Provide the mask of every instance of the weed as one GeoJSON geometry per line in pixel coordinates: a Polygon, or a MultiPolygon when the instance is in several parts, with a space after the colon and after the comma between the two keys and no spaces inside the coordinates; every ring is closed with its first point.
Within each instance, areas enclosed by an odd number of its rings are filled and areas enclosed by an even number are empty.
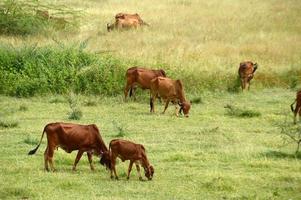
{"type": "Polygon", "coordinates": [[[35,138],[30,137],[32,136],[28,136],[22,141],[26,144],[33,145],[37,145],[39,141],[35,138]]]}
{"type": "Polygon", "coordinates": [[[257,117],[261,116],[261,113],[260,112],[246,109],[242,109],[229,104],[227,104],[224,108],[228,109],[227,110],[227,115],[232,116],[244,118],[248,118],[257,117]]]}
{"type": "Polygon", "coordinates": [[[23,104],[24,105],[20,105],[19,107],[19,111],[27,111],[28,109],[28,107],[27,106],[23,104]]]}
{"type": "Polygon", "coordinates": [[[114,127],[117,131],[116,137],[124,137],[126,134],[124,128],[121,124],[119,124],[114,120],[113,119],[112,123],[114,127]]]}
{"type": "Polygon", "coordinates": [[[12,120],[2,120],[4,119],[0,120],[0,127],[5,128],[11,128],[18,127],[19,123],[19,122],[12,120]]]}
{"type": "Polygon", "coordinates": [[[68,119],[77,120],[82,119],[80,118],[84,115],[83,114],[79,106],[80,102],[79,104],[79,97],[75,94],[72,92],[71,91],[67,97],[67,100],[69,104],[71,111],[69,114],[69,115],[68,119]]]}

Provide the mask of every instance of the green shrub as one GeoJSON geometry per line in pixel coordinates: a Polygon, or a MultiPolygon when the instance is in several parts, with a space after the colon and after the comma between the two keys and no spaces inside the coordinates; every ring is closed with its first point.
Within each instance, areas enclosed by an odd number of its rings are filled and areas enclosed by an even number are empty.
{"type": "Polygon", "coordinates": [[[82,119],[80,118],[84,115],[83,114],[80,108],[80,101],[78,96],[72,92],[67,96],[67,100],[69,104],[71,111],[69,114],[68,120],[69,119],[76,120],[82,119]]]}
{"type": "Polygon", "coordinates": [[[119,125],[116,121],[112,121],[113,125],[117,131],[116,137],[124,137],[126,134],[124,128],[120,123],[119,125]]]}
{"type": "Polygon", "coordinates": [[[72,9],[64,7],[60,5],[42,4],[41,2],[32,0],[27,1],[7,0],[0,3],[0,34],[19,35],[24,35],[40,33],[49,33],[50,30],[65,29],[73,29],[78,28],[79,22],[79,12],[75,11],[72,9]],[[40,13],[44,12],[44,14],[38,14],[40,13]]]}
{"type": "Polygon", "coordinates": [[[96,95],[102,94],[105,95],[116,95],[121,93],[124,83],[124,75],[125,71],[120,61],[109,55],[100,56],[95,54],[89,53],[83,51],[84,45],[81,43],[66,46],[62,44],[55,46],[40,47],[32,46],[23,46],[16,48],[6,44],[0,44],[0,94],[22,97],[26,97],[33,96],[37,94],[65,94],[69,91],[72,90],[78,93],[96,95]]]}

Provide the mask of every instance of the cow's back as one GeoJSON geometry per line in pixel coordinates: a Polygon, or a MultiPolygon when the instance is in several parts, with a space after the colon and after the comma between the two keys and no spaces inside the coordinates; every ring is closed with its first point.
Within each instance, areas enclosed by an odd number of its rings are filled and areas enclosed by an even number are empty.
{"type": "Polygon", "coordinates": [[[176,87],[175,88],[176,83],[177,82],[173,80],[168,78],[162,77],[158,77],[154,79],[153,79],[151,84],[152,86],[152,90],[157,92],[163,99],[170,98],[175,98],[177,94],[176,87]]]}
{"type": "Polygon", "coordinates": [[[136,83],[137,84],[143,89],[150,89],[151,81],[153,79],[159,76],[165,76],[165,72],[162,70],[152,70],[144,68],[138,67],[133,67],[128,69],[126,75],[128,79],[131,79],[131,81],[136,83]]]}
{"type": "Polygon", "coordinates": [[[82,148],[86,147],[89,148],[94,148],[96,149],[99,142],[99,138],[100,136],[97,128],[95,124],[89,125],[82,125],[67,123],[54,123],[52,124],[48,124],[45,128],[45,130],[47,134],[48,142],[50,139],[50,141],[63,149],[68,152],[82,148]]]}
{"type": "Polygon", "coordinates": [[[241,78],[246,77],[248,77],[248,75],[252,74],[254,70],[254,64],[250,61],[246,61],[248,62],[244,62],[240,63],[239,69],[238,71],[239,75],[241,78]]]}

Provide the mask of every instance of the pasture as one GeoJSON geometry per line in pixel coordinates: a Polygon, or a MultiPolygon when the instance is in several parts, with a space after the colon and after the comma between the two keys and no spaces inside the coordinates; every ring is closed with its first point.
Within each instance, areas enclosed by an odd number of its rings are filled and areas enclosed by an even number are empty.
{"type": "MultiPolygon", "coordinates": [[[[294,100],[296,90],[301,87],[301,2],[297,0],[240,1],[236,0],[164,0],[110,0],[98,1],[64,0],[55,2],[56,9],[48,11],[52,16],[65,6],[80,12],[77,29],[56,30],[53,26],[40,32],[36,28],[34,34],[23,35],[13,34],[0,34],[0,41],[0,199],[227,199],[301,199],[301,153],[295,154],[296,144],[285,141],[279,124],[293,121],[289,106],[294,100]],[[46,147],[46,136],[35,156],[27,156],[28,151],[36,147],[45,124],[58,121],[97,125],[106,144],[116,138],[127,139],[144,145],[150,162],[155,168],[154,180],[139,182],[136,168],[132,170],[130,181],[125,180],[128,163],[117,162],[117,171],[120,181],[111,180],[109,171],[99,164],[99,159],[94,157],[95,172],[90,170],[87,155],[83,156],[77,167],[77,172],[72,172],[72,166],[77,152],[69,154],[60,149],[54,153],[54,162],[57,172],[45,173],[43,153],[46,147]],[[149,113],[149,93],[138,90],[138,101],[123,102],[124,74],[127,68],[134,65],[165,69],[168,77],[183,80],[187,99],[194,101],[188,118],[174,116],[174,106],[170,105],[164,116],[160,114],[165,106],[157,101],[154,114],[149,113]],[[114,21],[114,15],[119,12],[137,13],[151,26],[138,30],[106,32],[106,24],[114,21]],[[249,92],[240,93],[236,80],[239,63],[245,60],[250,60],[259,64],[249,92]],[[73,99],[75,103],[73,109],[79,112],[79,120],[70,120],[70,103],[73,99]]],[[[5,21],[2,17],[0,25],[5,21]]]]}
{"type": "Polygon", "coordinates": [[[271,89],[257,92],[251,92],[246,94],[212,93],[206,93],[206,97],[201,104],[194,104],[189,118],[181,117],[177,119],[174,115],[174,106],[170,107],[164,115],[159,114],[163,109],[163,104],[156,104],[156,114],[149,114],[149,106],[144,97],[135,102],[123,103],[122,98],[109,98],[97,96],[80,96],[81,102],[96,102],[91,107],[81,103],[83,114],[82,120],[73,122],[85,124],[94,123],[100,128],[102,137],[106,143],[115,138],[123,138],[144,144],[150,161],[155,167],[154,180],[142,182],[138,180],[137,171],[133,169],[130,180],[126,181],[126,173],[128,162],[123,163],[119,160],[117,167],[117,172],[120,177],[120,181],[110,180],[110,173],[98,163],[99,159],[94,157],[95,171],[90,170],[86,155],[80,160],[76,172],[71,171],[76,153],[68,154],[60,149],[55,152],[54,159],[57,171],[53,173],[44,172],[44,165],[43,154],[46,147],[46,137],[35,156],[27,156],[28,151],[34,148],[40,138],[42,130],[48,122],[61,121],[68,121],[68,113],[70,109],[66,100],[60,96],[19,99],[2,96],[0,103],[1,111],[9,120],[19,122],[16,128],[0,128],[1,138],[1,167],[0,199],[17,199],[25,198],[34,199],[69,199],[74,198],[87,199],[299,199],[301,187],[300,160],[301,154],[294,155],[296,144],[284,144],[280,134],[280,130],[275,124],[286,119],[292,121],[292,115],[288,109],[294,93],[283,89],[271,89]],[[251,118],[241,118],[228,115],[224,106],[228,104],[257,111],[262,115],[251,118]]]}

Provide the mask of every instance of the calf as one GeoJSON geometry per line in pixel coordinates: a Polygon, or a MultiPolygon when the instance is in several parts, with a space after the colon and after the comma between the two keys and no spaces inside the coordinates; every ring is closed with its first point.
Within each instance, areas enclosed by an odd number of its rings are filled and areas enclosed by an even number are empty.
{"type": "MultiPolygon", "coordinates": [[[[67,123],[58,123],[50,123],[46,125],[44,129],[39,143],[37,147],[29,152],[28,154],[31,155],[35,153],[39,147],[43,138],[45,132],[47,136],[47,147],[44,154],[45,168],[49,172],[48,162],[52,170],[54,171],[53,160],[54,150],[59,147],[63,149],[68,153],[70,153],[75,150],[79,150],[78,151],[73,167],[73,170],[76,170],[76,166],[80,159],[83,153],[86,152],[89,160],[91,170],[95,170],[92,164],[92,154],[101,155],[108,150],[106,146],[99,133],[97,126],[93,124],[89,125],[83,125],[67,123]]],[[[106,161],[103,163],[108,163],[108,160],[105,158],[102,159],[106,161]]],[[[106,166],[109,167],[109,165],[106,166]]]]}
{"type": "Polygon", "coordinates": [[[140,67],[132,67],[128,69],[126,73],[126,85],[124,91],[125,100],[126,100],[128,93],[129,89],[130,91],[130,97],[133,96],[134,96],[135,87],[138,86],[143,89],[150,89],[151,81],[154,78],[162,76],[162,77],[166,77],[166,74],[164,70],[160,69],[158,70],[148,69],[140,67]]]}
{"type": "Polygon", "coordinates": [[[159,95],[165,102],[165,107],[163,113],[163,115],[168,107],[170,101],[175,104],[176,108],[176,115],[178,116],[179,110],[178,112],[177,104],[180,105],[180,112],[182,111],[184,112],[184,116],[187,117],[189,116],[189,111],[191,106],[191,102],[187,101],[184,94],[184,89],[181,81],[179,80],[173,80],[168,78],[162,77],[156,77],[158,78],[154,78],[151,82],[151,87],[150,112],[154,112],[154,104],[155,100],[159,95]]]}
{"type": "Polygon", "coordinates": [[[113,176],[113,171],[116,179],[118,179],[118,178],[115,165],[116,165],[116,158],[119,157],[123,162],[126,160],[130,160],[130,162],[127,175],[127,179],[130,179],[129,178],[133,163],[135,163],[139,176],[139,180],[143,180],[141,175],[140,172],[140,166],[141,164],[144,169],[146,178],[147,176],[148,180],[149,180],[153,179],[154,169],[152,165],[151,166],[146,155],[144,146],[143,145],[134,143],[126,140],[117,139],[110,141],[109,147],[110,153],[111,167],[110,165],[111,173],[111,178],[115,178],[113,176]]]}
{"type": "Polygon", "coordinates": [[[299,119],[300,121],[301,113],[301,90],[297,92],[295,101],[291,104],[291,109],[294,114],[294,123],[296,124],[297,113],[298,115],[299,113],[299,119]],[[293,106],[296,102],[296,106],[294,110],[293,106]]]}
{"type": "Polygon", "coordinates": [[[246,88],[250,89],[250,81],[253,79],[255,71],[256,71],[258,67],[257,63],[254,63],[250,61],[245,61],[247,62],[241,62],[239,68],[238,72],[241,82],[241,86],[242,90],[245,90],[246,88]]]}

